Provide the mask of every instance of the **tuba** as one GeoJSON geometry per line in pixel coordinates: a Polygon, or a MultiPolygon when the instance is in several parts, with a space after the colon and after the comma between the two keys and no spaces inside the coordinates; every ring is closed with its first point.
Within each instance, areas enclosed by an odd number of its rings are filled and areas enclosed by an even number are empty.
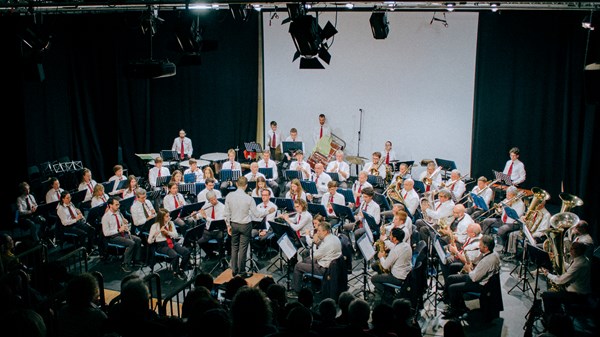
{"type": "Polygon", "coordinates": [[[551,217],[550,222],[552,228],[548,230],[548,237],[543,245],[544,250],[549,253],[555,274],[560,275],[564,273],[566,269],[564,246],[564,236],[567,230],[579,222],[579,218],[576,214],[569,212],[562,212],[556,214],[551,217]]]}
{"type": "Polygon", "coordinates": [[[544,190],[537,187],[533,187],[532,190],[533,194],[533,198],[530,204],[524,217],[524,221],[528,229],[532,233],[534,233],[541,222],[543,217],[534,217],[535,214],[539,213],[538,207],[544,202],[550,199],[550,194],[544,190]],[[535,218],[538,221],[534,221],[535,218]]]}
{"type": "Polygon", "coordinates": [[[401,185],[403,181],[402,177],[401,176],[397,176],[394,182],[393,182],[389,185],[384,193],[388,198],[390,200],[390,204],[400,203],[405,204],[404,198],[402,197],[401,192],[401,185]]]}
{"type": "Polygon", "coordinates": [[[574,207],[583,205],[583,200],[578,197],[577,196],[566,193],[560,193],[559,196],[562,202],[560,213],[566,212],[570,212],[570,210],[574,207]]]}

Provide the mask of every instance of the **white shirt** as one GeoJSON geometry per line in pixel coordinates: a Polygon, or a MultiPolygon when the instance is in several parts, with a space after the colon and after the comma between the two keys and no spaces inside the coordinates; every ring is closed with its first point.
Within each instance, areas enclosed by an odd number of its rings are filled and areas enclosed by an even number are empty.
{"type": "Polygon", "coordinates": [[[326,192],[323,196],[321,200],[321,204],[326,208],[327,213],[329,217],[337,217],[333,209],[333,206],[330,210],[327,205],[331,202],[332,204],[345,205],[345,199],[343,195],[339,193],[336,192],[333,196],[328,192],[326,192]],[[330,198],[333,197],[333,200],[330,198]]]}
{"type": "Polygon", "coordinates": [[[392,275],[397,279],[404,280],[412,268],[412,251],[411,247],[408,243],[404,242],[400,242],[392,248],[387,257],[380,258],[380,261],[383,268],[390,270],[392,275]]]}
{"type": "Polygon", "coordinates": [[[339,181],[341,182],[346,181],[350,173],[350,168],[348,163],[344,161],[338,162],[340,161],[334,160],[327,165],[326,172],[334,173],[338,173],[339,181]],[[341,173],[339,172],[344,172],[345,176],[341,173]]]}
{"type": "MultiPolygon", "coordinates": [[[[291,191],[287,191],[285,197],[287,199],[292,199],[294,202],[295,198],[292,196],[291,191]]],[[[300,199],[308,200],[306,198],[306,194],[303,190],[300,196],[299,195],[300,199]]]]}
{"type": "Polygon", "coordinates": [[[357,195],[359,194],[359,190],[362,191],[362,189],[366,188],[367,187],[372,187],[372,186],[369,182],[365,181],[365,182],[361,184],[359,181],[360,180],[356,180],[353,185],[352,189],[355,201],[354,199],[354,203],[356,204],[359,204],[363,202],[364,200],[362,196],[362,192],[361,191],[360,196],[359,203],[356,202],[357,195]]]}
{"type": "MultiPolygon", "coordinates": [[[[191,138],[185,137],[183,139],[184,150],[184,154],[188,156],[188,157],[192,157],[193,150],[191,138]]],[[[181,152],[181,147],[182,141],[181,137],[176,137],[174,140],[172,147],[172,151],[176,151],[177,152],[177,156],[179,157],[181,152]]]]}
{"type": "MultiPolygon", "coordinates": [[[[522,200],[519,199],[514,202],[513,203],[510,207],[515,210],[519,218],[524,214],[526,208],[522,200]]],[[[508,216],[506,216],[506,222],[504,219],[504,215],[506,214],[504,206],[502,212],[500,219],[503,222],[507,224],[512,224],[516,221],[515,220],[508,216]]]]}
{"type": "Polygon", "coordinates": [[[68,205],[63,205],[59,203],[57,207],[57,214],[60,219],[63,226],[69,226],[79,221],[71,216],[71,212],[69,210],[70,208],[73,214],[73,215],[77,216],[80,211],[71,203],[68,205]]]}
{"type": "Polygon", "coordinates": [[[450,180],[445,183],[451,183],[451,184],[452,185],[446,185],[446,188],[452,193],[454,201],[455,200],[460,200],[462,196],[466,190],[466,185],[464,181],[460,180],[457,181],[453,183],[450,180]]]}
{"type": "Polygon", "coordinates": [[[198,168],[194,171],[191,170],[191,168],[189,168],[184,171],[184,175],[192,173],[194,173],[196,177],[196,182],[202,182],[204,178],[202,170],[199,168],[198,168]]]}
{"type": "Polygon", "coordinates": [[[462,244],[464,243],[467,238],[467,229],[469,224],[474,223],[473,219],[471,218],[469,214],[465,213],[463,217],[457,224],[456,230],[455,232],[456,236],[456,240],[462,244]]]}
{"type": "Polygon", "coordinates": [[[264,190],[265,189],[270,191],[270,196],[273,196],[273,192],[271,188],[269,187],[265,187],[267,188],[258,189],[256,188],[252,190],[251,195],[254,198],[260,198],[262,194],[262,190],[264,190]]]}
{"type": "Polygon", "coordinates": [[[590,282],[591,278],[591,264],[588,258],[584,256],[578,256],[573,261],[566,271],[566,272],[559,276],[551,274],[547,274],[547,278],[558,285],[569,284],[565,290],[582,294],[589,294],[591,291],[591,286],[590,282]]]}
{"type": "Polygon", "coordinates": [[[144,212],[144,207],[148,213],[148,217],[155,217],[156,213],[150,200],[146,199],[144,204],[138,200],[134,200],[130,209],[131,214],[134,226],[140,226],[145,224],[148,220],[144,212]]]}
{"type": "MultiPolygon", "coordinates": [[[[367,213],[373,217],[377,225],[381,222],[380,207],[378,203],[373,200],[372,200],[367,204],[365,206],[365,202],[362,202],[360,206],[360,210],[364,213],[362,214],[367,213]]],[[[357,208],[357,212],[359,211],[357,208]]]]}
{"type": "Polygon", "coordinates": [[[407,191],[404,189],[401,190],[401,194],[404,199],[406,207],[407,207],[410,214],[414,216],[415,213],[419,205],[419,196],[415,189],[414,188],[409,191],[407,191]]]}
{"type": "MultiPolygon", "coordinates": [[[[148,243],[151,244],[155,242],[163,242],[167,240],[160,230],[160,223],[156,222],[151,226],[148,238],[148,243]]],[[[177,233],[176,227],[172,221],[169,221],[169,227],[168,236],[175,241],[179,236],[178,231],[177,233]]]]}
{"type": "Polygon", "coordinates": [[[525,181],[526,177],[526,173],[524,165],[521,161],[517,159],[513,162],[512,160],[508,160],[505,165],[505,167],[503,171],[504,174],[508,174],[511,164],[513,164],[512,172],[511,173],[510,177],[513,184],[513,185],[517,185],[520,184],[525,181]]]}
{"type": "Polygon", "coordinates": [[[327,137],[331,135],[331,130],[328,124],[326,123],[322,126],[320,124],[314,129],[313,134],[313,139],[315,143],[315,145],[319,142],[321,133],[321,127],[322,127],[322,137],[327,137]]]}
{"type": "Polygon", "coordinates": [[[103,196],[96,196],[92,197],[91,202],[91,207],[95,207],[104,203],[108,200],[109,196],[106,194],[101,195],[103,196]]]}
{"type": "Polygon", "coordinates": [[[29,215],[33,213],[32,209],[33,207],[37,207],[37,202],[36,204],[35,198],[32,194],[28,194],[24,196],[22,195],[17,198],[17,202],[18,210],[20,215],[29,215]]]}
{"type": "Polygon", "coordinates": [[[111,195],[116,193],[120,182],[121,181],[127,180],[127,177],[123,175],[120,176],[114,175],[107,181],[115,181],[113,187],[112,191],[109,192],[111,195]]]}
{"type": "MultiPolygon", "coordinates": [[[[487,188],[478,196],[482,197],[488,207],[489,207],[490,202],[492,197],[493,192],[491,188],[487,188]]],[[[477,194],[480,192],[479,186],[475,186],[472,190],[472,193],[477,194]]]]}
{"type": "Polygon", "coordinates": [[[305,161],[303,161],[300,163],[297,161],[293,161],[290,165],[289,171],[290,170],[299,170],[297,166],[301,166],[305,171],[302,171],[302,180],[309,180],[310,178],[311,168],[309,164],[305,161]]]}
{"type": "MultiPolygon", "coordinates": [[[[264,213],[268,213],[269,208],[273,208],[277,209],[277,206],[272,202],[270,201],[265,205],[263,201],[256,206],[259,212],[264,213]]],[[[266,230],[270,229],[269,221],[274,221],[276,215],[276,211],[272,213],[266,215],[266,217],[267,222],[266,223],[266,230]]],[[[264,217],[253,218],[254,221],[262,221],[264,217]]]]}
{"type": "Polygon", "coordinates": [[[101,220],[103,235],[107,238],[120,233],[119,230],[120,226],[126,225],[126,221],[120,212],[113,213],[110,209],[109,211],[105,212],[101,220]],[[116,222],[118,217],[118,223],[116,222]]]}
{"type": "Polygon", "coordinates": [[[268,129],[265,144],[270,148],[275,148],[281,145],[282,139],[281,133],[279,131],[275,131],[275,132],[271,129],[268,129]],[[273,136],[275,134],[275,144],[273,147],[273,136]]]}
{"type": "Polygon", "coordinates": [[[78,187],[79,191],[83,190],[87,190],[85,197],[83,201],[87,201],[91,200],[93,194],[93,190],[96,185],[97,184],[95,180],[92,179],[88,182],[81,182],[78,187]]]}
{"type": "Polygon", "coordinates": [[[297,214],[294,218],[290,218],[290,222],[289,224],[292,229],[297,232],[300,232],[300,236],[312,235],[314,228],[312,220],[313,220],[312,215],[307,211],[297,214]]]}
{"type": "Polygon", "coordinates": [[[264,174],[263,174],[259,172],[254,173],[250,172],[244,175],[248,180],[249,181],[255,181],[259,178],[257,177],[261,177],[265,178],[264,174]]]}
{"type": "Polygon", "coordinates": [[[433,209],[429,207],[426,211],[426,214],[430,217],[435,220],[445,219],[447,222],[451,216],[452,218],[453,212],[453,208],[455,205],[452,200],[448,200],[440,204],[438,200],[434,203],[435,205],[433,209]]]}
{"type": "Polygon", "coordinates": [[[57,191],[53,188],[52,188],[47,191],[45,199],[47,204],[48,203],[49,203],[61,200],[60,199],[60,194],[65,190],[61,188],[60,187],[57,191]]]}
{"type": "MultiPolygon", "coordinates": [[[[217,204],[213,206],[209,201],[202,206],[202,210],[204,210],[206,214],[206,219],[205,217],[206,223],[206,229],[207,231],[210,227],[211,223],[213,220],[223,220],[224,218],[225,207],[223,203],[219,202],[217,202],[217,204]],[[213,219],[212,215],[214,209],[214,217],[213,219]]],[[[201,218],[201,216],[198,217],[201,218]]]]}
{"type": "Polygon", "coordinates": [[[342,254],[342,247],[340,239],[335,235],[329,233],[317,246],[314,250],[313,255],[314,258],[320,266],[324,268],[328,268],[331,262],[339,258],[342,254]]]}
{"type": "MultiPolygon", "coordinates": [[[[210,191],[209,190],[205,188],[197,195],[197,201],[200,202],[207,202],[206,194],[210,191]]],[[[220,191],[221,190],[215,189],[213,187],[212,191],[214,191],[217,198],[217,199],[222,198],[222,195],[220,191]]]]}
{"type": "Polygon", "coordinates": [[[164,198],[163,201],[163,207],[169,211],[170,212],[185,205],[186,203],[184,198],[182,194],[181,193],[177,193],[176,195],[168,193],[164,198]],[[175,203],[175,199],[177,199],[177,206],[175,203]]]}
{"type": "Polygon", "coordinates": [[[331,178],[327,173],[323,172],[317,177],[317,175],[315,171],[314,173],[312,173],[311,181],[315,182],[316,188],[318,193],[315,195],[318,197],[322,197],[324,193],[328,192],[328,184],[331,180],[331,178]]]}
{"type": "Polygon", "coordinates": [[[258,167],[261,168],[270,168],[272,171],[272,178],[268,180],[277,180],[278,178],[278,171],[276,165],[276,164],[273,160],[269,159],[268,163],[263,160],[258,161],[258,167]]]}
{"type": "Polygon", "coordinates": [[[222,165],[222,169],[227,169],[241,171],[241,165],[237,161],[233,161],[227,160],[222,165]]]}
{"type": "Polygon", "coordinates": [[[550,228],[550,221],[551,215],[549,211],[544,208],[540,210],[542,219],[540,219],[540,215],[538,214],[531,217],[534,225],[539,222],[539,224],[535,230],[535,232],[531,233],[533,237],[541,237],[545,235],[546,235],[546,230],[550,228]]]}
{"type": "Polygon", "coordinates": [[[158,177],[158,173],[160,170],[161,174],[161,177],[170,176],[170,170],[166,167],[162,166],[159,168],[155,166],[149,170],[148,177],[149,182],[152,187],[156,188],[156,181],[158,177]]]}
{"type": "MultiPolygon", "coordinates": [[[[389,162],[391,162],[397,159],[395,151],[392,148],[389,152],[389,162]]],[[[381,152],[382,154],[383,163],[386,164],[386,163],[388,152],[386,152],[385,150],[381,152]]],[[[389,164],[388,162],[387,164],[389,164]]]]}
{"type": "MultiPolygon", "coordinates": [[[[380,177],[385,179],[386,175],[386,167],[384,163],[382,163],[378,168],[378,174],[380,177]]],[[[362,170],[362,171],[366,171],[369,175],[373,175],[371,173],[371,168],[377,165],[376,163],[374,164],[373,162],[369,162],[367,163],[366,163],[362,170]]]]}

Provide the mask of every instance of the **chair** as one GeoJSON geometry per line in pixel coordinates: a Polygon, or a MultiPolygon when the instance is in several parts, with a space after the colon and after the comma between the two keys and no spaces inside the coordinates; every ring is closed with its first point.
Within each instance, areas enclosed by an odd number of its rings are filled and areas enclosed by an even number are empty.
{"type": "Polygon", "coordinates": [[[496,272],[483,287],[482,291],[480,293],[476,292],[468,292],[462,295],[466,301],[479,300],[479,309],[483,317],[484,321],[488,322],[499,316],[499,312],[503,310],[503,304],[500,280],[500,274],[496,272]]]}
{"type": "Polygon", "coordinates": [[[420,276],[419,276],[424,268],[424,264],[419,260],[413,268],[408,274],[403,284],[401,285],[397,285],[389,283],[383,283],[384,287],[392,292],[394,299],[400,298],[404,298],[409,300],[413,309],[417,308],[419,304],[419,294],[421,294],[421,301],[422,299],[422,288],[423,288],[420,284],[420,276]]]}
{"type": "Polygon", "coordinates": [[[308,280],[313,279],[321,283],[320,292],[323,298],[330,298],[337,299],[341,293],[348,289],[348,274],[346,270],[346,264],[344,255],[342,255],[331,263],[323,275],[312,274],[308,272],[303,275],[303,280],[308,280]]]}

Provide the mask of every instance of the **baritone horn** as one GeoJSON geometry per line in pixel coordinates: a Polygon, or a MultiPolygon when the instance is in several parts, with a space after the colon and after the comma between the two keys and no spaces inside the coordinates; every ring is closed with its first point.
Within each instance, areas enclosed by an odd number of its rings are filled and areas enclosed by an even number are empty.
{"type": "Polygon", "coordinates": [[[552,228],[548,230],[548,239],[543,243],[544,250],[549,253],[552,263],[554,271],[558,275],[562,275],[566,270],[566,258],[564,242],[564,237],[567,230],[575,225],[579,222],[579,218],[576,214],[569,212],[562,212],[554,215],[550,218],[550,224],[552,228]]]}
{"type": "Polygon", "coordinates": [[[524,220],[527,227],[530,232],[533,233],[535,232],[538,226],[541,221],[541,216],[537,222],[533,221],[535,215],[538,211],[539,206],[543,204],[546,201],[550,199],[550,194],[544,190],[537,187],[532,187],[533,198],[526,213],[525,212],[524,220]]]}

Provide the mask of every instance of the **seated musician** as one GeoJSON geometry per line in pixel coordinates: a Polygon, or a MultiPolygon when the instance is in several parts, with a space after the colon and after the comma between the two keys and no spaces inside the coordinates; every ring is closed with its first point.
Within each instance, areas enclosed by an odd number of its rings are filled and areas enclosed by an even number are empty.
{"type": "Polygon", "coordinates": [[[362,191],[363,189],[368,187],[373,188],[373,186],[367,181],[368,177],[368,173],[366,171],[362,171],[358,173],[358,178],[354,183],[352,189],[355,200],[355,205],[360,205],[363,201],[362,195],[362,191]]]}
{"type": "Polygon", "coordinates": [[[466,214],[464,205],[460,204],[456,204],[453,208],[453,214],[454,220],[447,229],[440,229],[440,234],[445,237],[448,237],[448,243],[451,241],[455,243],[458,249],[460,249],[467,239],[468,235],[467,231],[469,224],[474,223],[472,217],[466,214]]]}
{"type": "MultiPolygon", "coordinates": [[[[298,135],[298,132],[296,128],[291,128],[290,131],[289,136],[284,140],[287,142],[303,142],[302,138],[298,135]]],[[[291,159],[295,157],[295,153],[286,153],[288,152],[284,153],[285,158],[287,161],[291,161],[291,159]]],[[[302,143],[302,149],[300,150],[304,151],[304,143],[302,143]]]]}
{"type": "Polygon", "coordinates": [[[78,187],[78,191],[85,190],[87,191],[83,201],[85,202],[91,200],[93,194],[93,190],[97,183],[93,178],[92,180],[92,174],[90,169],[86,168],[84,168],[82,172],[80,183],[78,187]]]}
{"type": "Polygon", "coordinates": [[[172,172],[171,177],[169,181],[169,183],[173,182],[178,184],[182,184],[184,183],[183,174],[180,170],[177,169],[172,172]]]}
{"type": "Polygon", "coordinates": [[[323,196],[321,200],[321,204],[326,208],[327,212],[327,216],[331,225],[336,225],[339,221],[339,219],[335,213],[332,204],[345,205],[345,199],[343,195],[337,192],[337,182],[333,181],[329,181],[327,185],[328,191],[323,196]]]}
{"type": "Polygon", "coordinates": [[[506,212],[505,207],[510,207],[515,210],[518,216],[521,217],[525,211],[525,205],[519,196],[518,189],[514,186],[510,186],[506,192],[506,199],[494,207],[502,207],[502,212],[500,217],[494,218],[490,218],[483,220],[482,225],[483,233],[489,233],[492,227],[498,228],[498,237],[502,239],[503,244],[507,245],[508,234],[513,231],[520,229],[520,224],[515,220],[509,217],[506,212]]]}
{"type": "MultiPolygon", "coordinates": [[[[170,212],[183,206],[187,204],[182,194],[178,192],[178,184],[174,182],[170,182],[168,185],[168,189],[169,193],[163,198],[163,206],[166,210],[170,212]]],[[[193,217],[196,213],[192,213],[190,217],[185,220],[181,218],[173,219],[171,220],[179,227],[179,231],[184,235],[188,228],[192,228],[196,223],[193,217]]]]}
{"type": "Polygon", "coordinates": [[[310,180],[314,182],[316,186],[317,194],[308,194],[307,197],[311,202],[319,203],[324,193],[328,192],[328,182],[332,181],[330,176],[324,172],[324,165],[321,163],[316,163],[314,167],[314,173],[312,173],[310,180]]]}
{"type": "Polygon", "coordinates": [[[248,180],[250,182],[256,182],[259,177],[265,178],[264,174],[260,173],[258,169],[259,169],[259,166],[257,162],[252,162],[250,165],[250,172],[244,175],[248,180]]]}
{"type": "Polygon", "coordinates": [[[104,203],[108,201],[109,196],[105,193],[104,185],[100,184],[97,184],[94,188],[93,194],[91,200],[90,207],[95,207],[104,203]]]}
{"type": "Polygon", "coordinates": [[[224,220],[225,205],[218,201],[216,190],[211,190],[206,193],[207,202],[202,207],[198,214],[197,218],[201,221],[203,221],[205,226],[202,236],[198,241],[200,248],[204,250],[207,258],[212,258],[216,256],[217,247],[207,244],[211,240],[216,240],[219,244],[223,244],[224,232],[223,230],[209,230],[213,220],[224,220]]]}
{"type": "Polygon", "coordinates": [[[443,318],[447,319],[459,317],[465,309],[463,294],[467,292],[481,292],[485,284],[489,281],[491,277],[499,273],[500,269],[500,259],[497,253],[494,252],[495,243],[493,237],[484,234],[479,241],[479,247],[480,255],[471,263],[464,265],[465,274],[458,274],[450,275],[445,286],[449,297],[449,305],[444,314],[443,318]]]}
{"type": "Polygon", "coordinates": [[[49,189],[46,193],[45,198],[46,203],[51,203],[56,201],[60,201],[61,197],[61,193],[65,190],[60,187],[60,183],[59,179],[55,177],[51,177],[49,180],[49,189]]]}
{"type": "Polygon", "coordinates": [[[584,244],[587,246],[586,255],[590,260],[594,251],[594,243],[593,239],[589,233],[589,226],[588,222],[584,220],[580,220],[578,223],[570,228],[564,238],[565,248],[569,248],[572,243],[577,242],[584,244]]]}
{"type": "MultiPolygon", "coordinates": [[[[491,198],[492,200],[493,191],[488,184],[488,179],[484,176],[480,176],[477,181],[477,185],[470,192],[482,198],[489,209],[491,198]]],[[[468,207],[466,211],[471,217],[475,219],[479,217],[483,211],[483,210],[478,207],[473,203],[472,207],[468,207]]]]}
{"type": "Polygon", "coordinates": [[[560,275],[556,275],[543,268],[543,273],[551,284],[556,285],[549,291],[543,292],[541,296],[544,304],[544,316],[547,317],[554,313],[560,313],[562,304],[582,304],[587,302],[587,298],[591,292],[591,261],[585,256],[586,250],[586,245],[580,242],[574,242],[570,248],[570,252],[573,262],[567,267],[566,272],[560,275]]]}
{"type": "Polygon", "coordinates": [[[125,249],[123,262],[121,265],[121,269],[125,272],[131,272],[130,266],[131,268],[135,261],[139,261],[141,254],[141,239],[137,236],[132,234],[128,222],[123,216],[119,210],[120,203],[117,198],[112,197],[107,201],[108,205],[108,210],[103,216],[101,221],[102,225],[102,230],[106,243],[112,243],[128,247],[125,249]]]}
{"type": "Polygon", "coordinates": [[[46,221],[43,217],[38,214],[41,212],[36,212],[38,207],[35,197],[30,192],[30,185],[26,182],[19,183],[19,190],[21,194],[18,196],[16,202],[19,215],[19,225],[29,232],[33,241],[37,243],[40,239],[40,230],[46,221]]]}
{"type": "Polygon", "coordinates": [[[294,201],[294,207],[296,211],[294,215],[290,217],[290,214],[284,213],[279,216],[281,218],[295,231],[299,239],[305,244],[310,241],[309,237],[313,235],[314,229],[312,221],[313,217],[307,210],[307,202],[303,199],[299,198],[294,201]]]}
{"type": "Polygon", "coordinates": [[[465,182],[461,178],[460,170],[454,169],[451,173],[450,179],[443,184],[444,188],[448,189],[452,194],[453,200],[457,201],[461,199],[463,195],[466,190],[466,186],[465,182]]]}
{"type": "Polygon", "coordinates": [[[410,213],[410,214],[414,216],[417,209],[419,205],[419,196],[414,187],[414,182],[411,178],[404,180],[404,186],[401,191],[401,195],[404,199],[405,205],[410,213]]]}
{"type": "Polygon", "coordinates": [[[267,179],[267,183],[269,187],[273,190],[275,196],[279,196],[280,191],[279,182],[278,168],[276,162],[270,159],[271,155],[270,150],[264,150],[262,159],[258,161],[258,168],[264,168],[271,169],[272,173],[272,178],[267,179]]]}
{"type": "Polygon", "coordinates": [[[311,168],[308,162],[304,161],[304,155],[303,151],[299,150],[295,152],[296,161],[292,162],[290,165],[289,169],[292,170],[297,170],[301,172],[301,180],[309,180],[311,176],[311,168]]]}
{"type": "Polygon", "coordinates": [[[137,177],[134,175],[129,175],[127,178],[127,182],[125,186],[125,188],[122,194],[122,199],[126,199],[135,196],[135,191],[137,190],[138,186],[137,177]]]}
{"type": "MultiPolygon", "coordinates": [[[[136,197],[132,204],[130,209],[131,215],[133,221],[133,225],[141,231],[142,229],[140,226],[144,226],[147,222],[156,217],[156,212],[151,202],[147,198],[147,191],[142,188],[138,188],[135,193],[136,197]]],[[[144,228],[144,229],[149,230],[149,228],[144,228]]]]}
{"type": "Polygon", "coordinates": [[[445,264],[441,263],[440,265],[445,282],[449,276],[458,273],[463,267],[471,261],[473,261],[479,256],[480,252],[479,242],[482,237],[480,225],[472,222],[467,225],[466,232],[466,238],[463,243],[459,243],[456,241],[451,241],[447,246],[448,251],[451,255],[447,257],[445,264]]]}
{"type": "MultiPolygon", "coordinates": [[[[533,211],[533,212],[529,219],[525,219],[523,215],[520,220],[527,226],[538,247],[542,247],[544,242],[547,238],[547,231],[550,227],[550,222],[551,214],[545,207],[545,201],[541,201],[533,211]]],[[[510,255],[505,258],[507,259],[514,259],[516,258],[518,242],[523,236],[522,231],[516,230],[509,233],[508,236],[506,251],[510,255]]]]}
{"type": "Polygon", "coordinates": [[[361,236],[365,234],[366,230],[364,227],[368,225],[364,217],[363,213],[367,213],[374,218],[376,225],[379,225],[381,221],[380,207],[378,203],[373,200],[374,195],[374,191],[372,187],[367,187],[362,189],[362,196],[363,202],[358,205],[353,204],[349,204],[350,208],[354,207],[356,223],[348,223],[343,225],[343,229],[346,231],[354,231],[354,236],[357,241],[361,236]]]}
{"type": "Polygon", "coordinates": [[[343,188],[347,188],[346,180],[347,180],[350,174],[350,168],[348,163],[344,161],[344,152],[341,150],[337,150],[335,154],[335,160],[327,164],[326,172],[331,173],[337,173],[339,178],[339,187],[343,188]]]}
{"type": "Polygon", "coordinates": [[[401,177],[403,181],[403,185],[407,179],[411,179],[411,175],[409,171],[409,167],[406,163],[402,163],[399,165],[399,169],[398,172],[395,173],[392,180],[396,181],[397,177],[401,177]]]}
{"type": "Polygon", "coordinates": [[[525,181],[526,177],[526,173],[524,165],[519,159],[519,155],[520,151],[517,147],[512,147],[509,152],[510,159],[506,163],[503,173],[509,175],[513,184],[513,185],[517,185],[521,184],[525,181]]]}
{"type": "Polygon", "coordinates": [[[370,175],[378,176],[385,180],[386,176],[386,168],[382,160],[381,159],[381,153],[377,151],[372,153],[372,160],[371,162],[367,162],[363,168],[363,171],[367,172],[370,175]]]}
{"type": "Polygon", "coordinates": [[[193,158],[190,158],[189,161],[189,168],[188,168],[184,171],[184,175],[191,174],[193,173],[195,176],[195,182],[203,182],[204,178],[204,175],[201,169],[201,168],[198,167],[197,160],[193,158]]]}
{"type": "Polygon", "coordinates": [[[272,202],[270,200],[272,193],[269,189],[262,189],[261,192],[261,202],[256,206],[258,210],[261,214],[267,214],[266,218],[253,218],[253,221],[260,222],[264,221],[265,225],[265,229],[252,229],[252,238],[257,239],[262,243],[268,236],[268,234],[274,232],[270,226],[269,222],[274,221],[276,214],[275,212],[269,214],[267,211],[272,208],[277,209],[277,206],[272,202]]]}
{"type": "Polygon", "coordinates": [[[389,141],[386,141],[384,146],[384,150],[382,153],[384,158],[384,162],[386,165],[390,165],[390,163],[397,160],[395,151],[392,148],[392,142],[388,140],[389,141]]]}
{"type": "Polygon", "coordinates": [[[96,235],[97,233],[93,227],[87,223],[81,211],[72,204],[71,199],[71,194],[67,191],[63,191],[61,194],[61,199],[57,207],[57,213],[62,225],[62,230],[66,233],[70,233],[75,234],[80,242],[80,246],[85,245],[88,254],[92,254],[96,235]]]}
{"type": "Polygon", "coordinates": [[[256,187],[252,190],[250,195],[254,198],[260,198],[262,194],[260,193],[264,190],[268,190],[271,195],[273,195],[273,191],[267,185],[266,180],[263,176],[259,176],[257,180],[256,181],[256,187]]]}
{"type": "Polygon", "coordinates": [[[171,260],[172,269],[175,277],[182,279],[186,279],[185,271],[189,266],[191,251],[187,248],[182,246],[180,242],[180,235],[170,217],[170,212],[162,207],[158,212],[157,221],[151,226],[148,241],[150,245],[155,244],[156,251],[163,254],[168,255],[171,260]]]}
{"type": "Polygon", "coordinates": [[[211,191],[214,191],[217,197],[218,198],[222,198],[221,192],[219,190],[215,189],[214,189],[216,182],[214,178],[207,178],[205,181],[205,189],[204,189],[198,193],[197,200],[199,202],[206,202],[207,200],[206,194],[211,191]]]}
{"type": "Polygon", "coordinates": [[[372,276],[371,279],[376,291],[376,302],[380,302],[385,290],[383,283],[390,283],[396,285],[402,285],[412,268],[412,250],[411,245],[405,242],[405,232],[399,228],[393,228],[390,233],[390,240],[394,245],[388,252],[380,250],[377,257],[378,261],[373,263],[372,267],[378,274],[372,276]]]}
{"type": "Polygon", "coordinates": [[[155,163],[155,167],[151,168],[148,173],[148,180],[152,188],[156,190],[156,189],[160,189],[160,186],[156,187],[156,182],[157,178],[165,176],[169,176],[171,174],[169,169],[167,167],[163,167],[163,158],[159,156],[159,157],[155,158],[154,163],[155,163]]]}
{"type": "Polygon", "coordinates": [[[423,216],[424,218],[416,221],[417,230],[420,232],[420,236],[422,240],[429,241],[430,235],[430,230],[429,225],[433,225],[434,229],[438,230],[440,221],[449,225],[450,223],[450,219],[453,214],[453,209],[455,205],[451,198],[453,196],[448,190],[444,189],[438,192],[438,200],[434,201],[434,205],[430,205],[428,201],[421,204],[423,216]]]}
{"type": "Polygon", "coordinates": [[[204,180],[200,182],[206,182],[207,178],[208,180],[209,178],[214,180],[214,184],[217,185],[218,185],[219,181],[218,180],[215,176],[215,174],[213,170],[210,166],[206,165],[203,169],[204,180]]]}
{"type": "Polygon", "coordinates": [[[292,201],[294,201],[299,198],[304,200],[306,201],[307,200],[307,196],[302,187],[300,180],[295,178],[290,183],[290,188],[288,192],[286,193],[285,198],[288,199],[292,199],[292,201]]]}
{"type": "Polygon", "coordinates": [[[115,165],[113,168],[114,175],[110,177],[108,181],[115,181],[113,187],[112,191],[107,191],[109,195],[118,195],[123,193],[125,189],[118,190],[119,183],[122,181],[126,180],[128,178],[123,174],[124,170],[122,165],[115,165]]]}
{"type": "MultiPolygon", "coordinates": [[[[222,165],[222,170],[230,170],[238,172],[240,177],[242,172],[241,164],[236,161],[236,151],[233,149],[229,149],[227,153],[228,159],[222,165]]],[[[219,188],[222,194],[226,195],[228,191],[228,188],[236,185],[231,181],[222,181],[219,188]]],[[[232,173],[235,174],[237,173],[232,173]]]]}
{"type": "Polygon", "coordinates": [[[413,230],[412,226],[412,222],[405,211],[402,210],[398,207],[402,207],[399,203],[394,206],[395,213],[391,223],[384,226],[382,231],[381,231],[379,240],[384,241],[386,248],[391,249],[393,245],[389,238],[389,235],[394,228],[398,228],[402,230],[405,234],[404,239],[401,241],[411,244],[411,238],[413,230]]]}
{"type": "Polygon", "coordinates": [[[425,184],[425,192],[428,192],[438,190],[442,182],[442,178],[439,169],[436,173],[436,163],[432,161],[427,164],[427,169],[420,174],[419,180],[422,181],[426,178],[432,179],[432,183],[429,185],[425,184]]]}

